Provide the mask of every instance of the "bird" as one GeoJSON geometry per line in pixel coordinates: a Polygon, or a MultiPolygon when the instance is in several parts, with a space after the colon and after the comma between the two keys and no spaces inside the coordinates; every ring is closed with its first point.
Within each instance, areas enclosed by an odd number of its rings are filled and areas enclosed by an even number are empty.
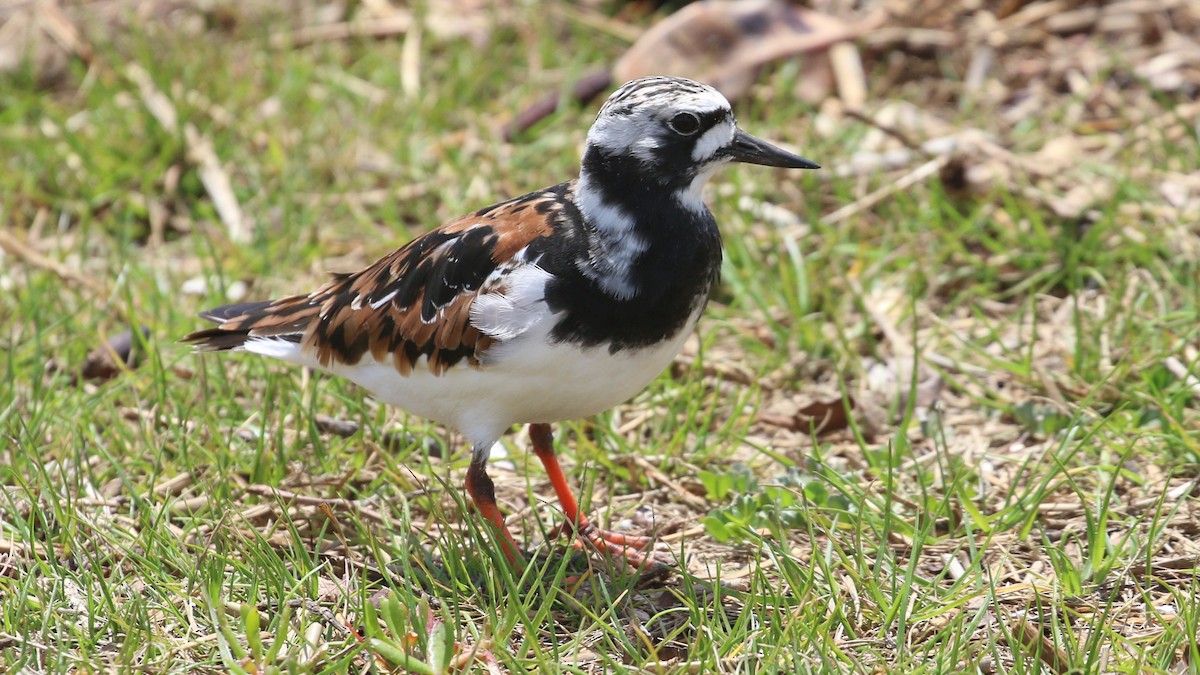
{"type": "Polygon", "coordinates": [[[588,132],[578,177],[462,215],[417,237],[358,272],[336,274],[311,293],[221,306],[198,314],[217,325],[182,338],[200,351],[245,351],[320,370],[356,383],[378,400],[460,432],[472,445],[464,486],[477,512],[492,525],[498,547],[511,565],[522,570],[526,561],[506,524],[485,466],[492,448],[515,424],[527,424],[532,450],[543,465],[565,517],[565,526],[585,545],[639,570],[658,564],[646,550],[651,538],[601,530],[581,511],[556,455],[551,423],[592,416],[629,400],[668,367],[692,332],[719,277],[723,250],[716,220],[702,198],[702,189],[715,171],[736,162],[792,169],[820,169],[818,164],[740,130],[729,101],[710,85],[678,77],[654,76],[626,82],[605,100],[588,132]]]}

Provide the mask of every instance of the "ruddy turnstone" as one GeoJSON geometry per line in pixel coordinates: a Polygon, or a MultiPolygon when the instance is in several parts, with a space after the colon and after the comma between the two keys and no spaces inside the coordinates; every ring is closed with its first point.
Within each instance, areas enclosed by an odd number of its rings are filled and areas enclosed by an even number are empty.
{"type": "Polygon", "coordinates": [[[485,467],[491,448],[512,424],[527,423],[534,451],[544,465],[570,527],[583,540],[638,567],[648,561],[642,550],[649,540],[597,529],[580,510],[555,455],[550,422],[593,415],[630,399],[670,364],[693,328],[718,277],[722,253],[717,223],[701,198],[702,187],[716,170],[732,162],[815,170],[819,165],[738,130],[729,102],[711,86],[675,77],[650,77],[626,83],[606,100],[589,132],[578,178],[478,210],[414,239],[361,271],[337,275],[311,294],[217,307],[199,315],[219,325],[185,337],[203,351],[245,350],[328,372],[356,382],[378,399],[463,432],[474,446],[465,486],[478,511],[497,528],[503,553],[517,567],[522,557],[495,501],[493,484],[485,467]]]}

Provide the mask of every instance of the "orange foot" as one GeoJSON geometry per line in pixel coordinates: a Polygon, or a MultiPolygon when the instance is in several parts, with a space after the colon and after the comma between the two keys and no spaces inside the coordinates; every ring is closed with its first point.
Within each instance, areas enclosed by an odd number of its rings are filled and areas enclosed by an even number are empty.
{"type": "Polygon", "coordinates": [[[577,533],[577,543],[581,548],[585,542],[614,559],[623,558],[632,568],[655,576],[666,571],[666,566],[653,558],[651,553],[645,551],[653,544],[654,538],[603,530],[586,521],[579,527],[577,533]]]}
{"type": "MultiPolygon", "coordinates": [[[[535,453],[543,464],[566,517],[563,527],[576,533],[576,544],[581,548],[586,544],[614,559],[623,559],[631,569],[651,579],[666,575],[670,570],[670,566],[654,559],[650,549],[654,538],[604,530],[597,527],[581,512],[554,453],[552,433],[548,424],[529,424],[529,431],[535,453]]],[[[493,484],[485,469],[485,453],[477,453],[478,459],[473,457],[466,476],[466,488],[481,515],[491,523],[501,536],[500,543],[501,550],[512,566],[519,571],[524,568],[524,560],[496,504],[493,484]]]]}
{"type": "Polygon", "coordinates": [[[597,527],[580,511],[553,449],[553,439],[549,424],[529,424],[529,432],[535,453],[543,464],[566,517],[565,527],[575,531],[579,545],[585,543],[615,559],[624,559],[634,570],[656,577],[668,571],[668,566],[656,560],[646,551],[653,542],[651,538],[604,530],[597,527]]]}

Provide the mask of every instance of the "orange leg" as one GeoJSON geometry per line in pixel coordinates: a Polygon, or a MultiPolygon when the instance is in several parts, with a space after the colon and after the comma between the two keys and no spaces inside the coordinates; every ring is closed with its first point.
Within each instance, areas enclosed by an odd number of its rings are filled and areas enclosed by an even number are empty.
{"type": "Polygon", "coordinates": [[[535,453],[544,466],[566,517],[568,527],[574,530],[579,538],[614,557],[621,556],[634,568],[651,567],[659,565],[640,551],[652,542],[652,538],[629,535],[601,530],[591,523],[587,517],[579,511],[578,505],[554,452],[552,433],[549,424],[529,424],[529,432],[535,453]]]}
{"type": "Polygon", "coordinates": [[[508,529],[496,503],[494,491],[494,484],[486,472],[486,455],[480,459],[473,457],[466,476],[466,488],[468,493],[480,514],[485,518],[498,530],[502,537],[500,544],[503,553],[516,570],[523,568],[523,559],[512,535],[508,529]]]}

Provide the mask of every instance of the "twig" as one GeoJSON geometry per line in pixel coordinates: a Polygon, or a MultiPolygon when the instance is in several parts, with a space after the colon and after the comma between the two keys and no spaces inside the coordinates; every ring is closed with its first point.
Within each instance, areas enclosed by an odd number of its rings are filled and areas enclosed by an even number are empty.
{"type": "Polygon", "coordinates": [[[153,83],[148,73],[140,66],[136,64],[130,64],[126,69],[125,74],[138,88],[144,105],[154,118],[166,129],[171,132],[175,132],[178,127],[178,117],[174,106],[168,97],[159,90],[153,83]]]}
{"type": "Polygon", "coordinates": [[[55,554],[54,550],[46,544],[34,541],[28,542],[0,538],[0,553],[5,554],[18,554],[23,556],[30,555],[39,555],[44,558],[48,558],[55,554]]]}
{"type": "Polygon", "coordinates": [[[187,157],[197,168],[201,180],[212,200],[219,217],[226,227],[230,240],[241,244],[250,240],[250,233],[228,176],[222,167],[209,139],[201,134],[194,126],[189,123],[184,125],[184,134],[188,149],[187,157]]]}
{"type": "Polygon", "coordinates": [[[950,155],[942,155],[927,162],[890,184],[874,191],[863,197],[825,216],[820,220],[824,224],[835,224],[872,207],[892,195],[919,183],[934,175],[947,165],[951,158],[950,155]]]}
{"type": "Polygon", "coordinates": [[[7,251],[19,260],[30,266],[48,271],[64,281],[83,288],[94,296],[97,304],[107,304],[109,310],[120,320],[134,326],[139,325],[121,303],[108,303],[110,292],[103,284],[89,276],[47,257],[36,251],[4,229],[0,227],[0,247],[7,251]]]}
{"type": "Polygon", "coordinates": [[[859,110],[866,104],[868,94],[867,89],[866,77],[861,57],[857,45],[850,41],[835,43],[829,47],[828,54],[837,85],[839,96],[848,110],[859,110]]]}
{"type": "Polygon", "coordinates": [[[342,498],[326,498],[304,495],[261,484],[252,484],[246,488],[247,493],[293,503],[298,505],[335,507],[355,513],[369,520],[379,523],[387,523],[382,514],[353,500],[342,498]]]}
{"type": "MultiPolygon", "coordinates": [[[[335,418],[324,415],[316,415],[313,422],[319,431],[343,438],[350,438],[359,432],[360,426],[356,421],[335,418]]],[[[386,450],[394,451],[416,443],[418,439],[409,433],[402,431],[384,431],[380,439],[381,446],[386,450]]],[[[441,457],[441,450],[436,443],[425,443],[425,450],[430,457],[441,457]]]]}
{"type": "Polygon", "coordinates": [[[412,28],[406,33],[402,48],[401,55],[400,71],[401,89],[407,98],[414,99],[420,94],[421,54],[422,32],[419,24],[414,24],[412,28]]]}
{"type": "Polygon", "coordinates": [[[81,35],[78,29],[54,2],[43,2],[38,4],[38,19],[41,26],[63,49],[74,55],[90,67],[94,57],[94,52],[91,46],[81,35]]]}
{"type": "Polygon", "coordinates": [[[606,34],[628,43],[633,43],[645,32],[642,28],[609,18],[597,10],[576,6],[572,3],[548,3],[545,8],[550,12],[568,20],[574,21],[589,29],[606,34]]]}
{"type": "Polygon", "coordinates": [[[674,493],[674,495],[690,507],[706,511],[711,507],[710,503],[705,499],[691,493],[679,483],[672,479],[643,457],[635,454],[634,461],[648,476],[662,484],[674,493]]]}
{"type": "Polygon", "coordinates": [[[953,31],[903,26],[891,26],[877,29],[865,35],[862,40],[866,46],[876,52],[885,51],[898,45],[913,50],[919,50],[924,51],[949,49],[957,45],[960,40],[959,35],[953,31]]]}
{"type": "Polygon", "coordinates": [[[336,68],[321,65],[316,72],[344,90],[361,98],[373,104],[378,104],[386,100],[388,93],[381,87],[336,68]]]}
{"type": "Polygon", "coordinates": [[[97,281],[63,264],[44,256],[16,238],[5,229],[0,229],[0,248],[4,249],[28,265],[51,272],[63,280],[85,288],[99,296],[107,296],[108,292],[106,288],[97,281]]]}
{"type": "Polygon", "coordinates": [[[358,635],[349,625],[348,623],[335,614],[332,610],[322,606],[318,602],[305,598],[298,598],[287,601],[286,604],[295,608],[302,608],[320,617],[326,625],[339,633],[343,637],[358,635]]]}
{"type": "Polygon", "coordinates": [[[389,16],[375,19],[332,23],[305,27],[291,32],[277,33],[271,36],[270,41],[271,46],[277,48],[292,48],[305,46],[320,42],[345,40],[360,37],[380,38],[403,34],[409,30],[413,23],[412,15],[407,12],[398,12],[389,16]]]}
{"type": "Polygon", "coordinates": [[[156,485],[152,490],[153,493],[159,495],[178,495],[185,489],[194,483],[194,477],[190,471],[179,474],[156,485]]]}
{"type": "Polygon", "coordinates": [[[887,20],[887,11],[877,10],[854,23],[843,26],[837,30],[792,36],[784,40],[763,43],[751,42],[746,49],[737,51],[727,63],[723,63],[707,79],[713,82],[729,81],[735,79],[739,73],[754,72],[757,68],[779,60],[797,55],[823,52],[838,43],[856,40],[878,28],[887,20]]]}
{"type": "MultiPolygon", "coordinates": [[[[187,160],[197,168],[201,181],[210,197],[221,221],[225,226],[231,241],[242,243],[250,240],[250,234],[227,173],[223,169],[210,140],[190,123],[184,123],[182,129],[187,150],[187,160]]],[[[157,88],[147,72],[137,64],[129,64],[125,71],[126,77],[136,85],[147,109],[166,130],[173,133],[179,128],[178,115],[170,99],[157,88]]]]}
{"type": "Polygon", "coordinates": [[[1190,372],[1188,368],[1181,360],[1174,356],[1169,356],[1164,359],[1163,364],[1176,378],[1182,380],[1192,391],[1194,397],[1200,400],[1200,378],[1190,372]]]}
{"type": "MultiPolygon", "coordinates": [[[[506,125],[503,131],[504,140],[510,141],[514,138],[557,110],[560,99],[558,91],[548,94],[525,109],[506,125]]],[[[571,96],[577,103],[586,103],[612,83],[612,73],[608,67],[600,67],[584,75],[572,85],[571,96]]]]}
{"type": "Polygon", "coordinates": [[[1190,496],[1197,486],[1199,479],[1193,479],[1173,488],[1158,496],[1139,499],[1132,501],[1129,505],[1130,511],[1143,511],[1152,507],[1160,505],[1173,505],[1190,496]]]}
{"type": "Polygon", "coordinates": [[[1012,639],[1016,639],[1016,644],[1009,645],[1017,652],[1020,647],[1032,654],[1036,654],[1045,666],[1055,673],[1068,673],[1070,660],[1051,638],[1047,637],[1043,634],[1043,625],[1040,619],[1034,617],[1027,613],[1016,620],[1014,626],[1012,617],[1009,618],[1009,626],[1012,631],[1012,639]]]}
{"type": "Polygon", "coordinates": [[[846,116],[860,121],[892,137],[912,151],[929,157],[931,152],[904,132],[892,125],[886,124],[854,108],[848,108],[843,111],[846,116]]]}

